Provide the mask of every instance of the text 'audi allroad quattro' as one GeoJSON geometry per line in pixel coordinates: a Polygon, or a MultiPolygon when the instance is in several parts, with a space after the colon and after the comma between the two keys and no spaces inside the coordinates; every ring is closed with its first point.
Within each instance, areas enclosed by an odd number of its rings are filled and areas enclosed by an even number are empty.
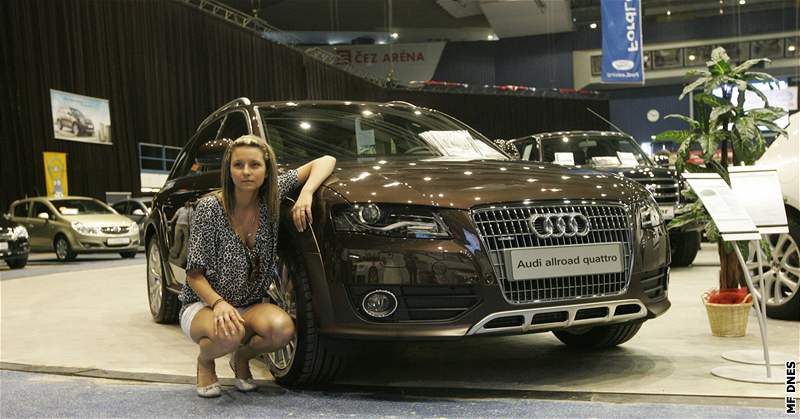
{"type": "Polygon", "coordinates": [[[656,202],[646,188],[620,175],[511,159],[477,131],[440,112],[403,103],[317,102],[253,103],[244,97],[230,102],[208,117],[181,151],[145,225],[150,311],[157,322],[175,322],[178,310],[177,294],[185,280],[185,239],[175,240],[174,214],[181,206],[219,187],[220,166],[226,146],[245,133],[261,137],[274,148],[283,169],[326,154],[337,158],[337,170],[315,194],[312,228],[298,233],[289,216],[292,198],[282,203],[277,270],[267,292],[271,301],[286,310],[296,321],[297,335],[287,347],[264,357],[279,384],[306,385],[333,379],[350,349],[361,339],[386,340],[458,339],[482,335],[501,335],[551,331],[565,344],[584,347],[606,347],[621,344],[634,336],[644,321],[664,313],[671,306],[667,296],[670,255],[668,235],[656,202]]]}

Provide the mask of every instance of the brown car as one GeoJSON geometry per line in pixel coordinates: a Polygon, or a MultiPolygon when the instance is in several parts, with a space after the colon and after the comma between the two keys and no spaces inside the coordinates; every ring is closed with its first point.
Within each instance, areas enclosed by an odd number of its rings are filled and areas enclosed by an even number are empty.
{"type": "Polygon", "coordinates": [[[513,160],[472,128],[442,113],[404,103],[317,102],[255,103],[243,98],[225,105],[205,120],[178,157],[145,225],[150,309],[156,322],[175,322],[179,304],[176,294],[186,279],[182,259],[175,258],[173,214],[187,202],[219,186],[219,165],[228,142],[248,132],[266,139],[274,147],[281,164],[289,168],[326,153],[337,157],[337,170],[315,194],[313,228],[298,234],[288,217],[291,198],[282,207],[278,270],[269,291],[270,299],[288,311],[296,321],[298,335],[289,346],[265,357],[278,383],[297,386],[329,380],[337,374],[348,346],[361,339],[386,340],[451,339],[551,331],[567,345],[598,347],[618,345],[633,337],[644,321],[664,313],[670,306],[667,296],[669,253],[668,235],[653,197],[641,185],[617,175],[513,160]]]}

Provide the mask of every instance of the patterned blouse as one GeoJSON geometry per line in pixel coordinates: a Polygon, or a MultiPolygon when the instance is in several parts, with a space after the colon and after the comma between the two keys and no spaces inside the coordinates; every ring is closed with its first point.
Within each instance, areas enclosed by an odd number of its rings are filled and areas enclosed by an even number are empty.
{"type": "MultiPolygon", "coordinates": [[[[260,205],[259,214],[260,223],[256,236],[254,249],[249,249],[235,232],[226,216],[221,202],[214,196],[207,196],[199,200],[191,220],[186,271],[201,269],[212,288],[233,307],[247,306],[261,301],[266,294],[266,289],[275,269],[274,259],[279,225],[271,225],[266,205],[260,205]],[[258,265],[253,275],[251,275],[251,265],[258,265]]],[[[297,170],[288,170],[277,178],[281,200],[299,185],[297,170]]],[[[179,299],[183,304],[181,311],[187,306],[201,300],[187,282],[183,286],[179,299]]]]}

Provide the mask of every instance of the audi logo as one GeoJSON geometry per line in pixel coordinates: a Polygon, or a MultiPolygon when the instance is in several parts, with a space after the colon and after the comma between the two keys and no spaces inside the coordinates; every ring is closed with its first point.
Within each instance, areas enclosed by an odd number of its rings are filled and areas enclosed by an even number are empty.
{"type": "Polygon", "coordinates": [[[590,228],[589,220],[581,213],[572,212],[570,213],[534,214],[528,221],[529,225],[536,236],[543,239],[549,238],[572,237],[578,236],[581,237],[588,235],[590,228]]]}

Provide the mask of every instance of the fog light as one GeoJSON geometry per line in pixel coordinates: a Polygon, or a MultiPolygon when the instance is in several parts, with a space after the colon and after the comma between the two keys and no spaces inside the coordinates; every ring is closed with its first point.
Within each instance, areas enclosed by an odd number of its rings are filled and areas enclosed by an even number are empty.
{"type": "Polygon", "coordinates": [[[369,315],[376,318],[383,318],[389,316],[395,312],[398,303],[396,297],[391,292],[384,290],[375,290],[365,295],[362,301],[362,309],[369,315]]]}

